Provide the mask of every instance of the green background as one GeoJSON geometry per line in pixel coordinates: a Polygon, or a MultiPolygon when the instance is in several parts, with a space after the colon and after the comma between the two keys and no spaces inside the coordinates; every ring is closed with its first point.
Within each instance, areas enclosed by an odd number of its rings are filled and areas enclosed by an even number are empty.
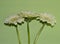
{"type": "MultiPolygon", "coordinates": [[[[16,32],[15,27],[11,27],[7,26],[4,25],[4,21],[6,18],[7,17],[19,12],[23,10],[27,10],[35,12],[46,12],[50,13],[56,17],[56,22],[57,20],[56,26],[55,24],[54,28],[49,27],[51,26],[45,26],[45,27],[42,33],[41,32],[41,36],[40,36],[38,41],[37,44],[60,44],[60,0],[0,0],[0,44],[18,44],[18,42],[16,32]]],[[[30,28],[31,40],[31,44],[32,44],[34,39],[35,35],[39,29],[42,25],[42,24],[36,21],[32,21],[30,24],[30,28]]],[[[23,25],[19,26],[19,31],[21,36],[21,40],[22,44],[27,44],[27,34],[26,23],[26,21],[23,25]]]]}

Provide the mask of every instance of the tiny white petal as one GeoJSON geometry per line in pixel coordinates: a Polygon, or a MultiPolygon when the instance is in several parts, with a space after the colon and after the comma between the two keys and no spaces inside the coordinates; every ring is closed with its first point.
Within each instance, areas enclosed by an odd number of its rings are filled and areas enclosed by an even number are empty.
{"type": "Polygon", "coordinates": [[[16,25],[17,25],[16,21],[15,23],[12,23],[16,25]]]}
{"type": "Polygon", "coordinates": [[[24,18],[20,18],[20,19],[16,21],[19,23],[20,23],[24,22],[24,18]]]}

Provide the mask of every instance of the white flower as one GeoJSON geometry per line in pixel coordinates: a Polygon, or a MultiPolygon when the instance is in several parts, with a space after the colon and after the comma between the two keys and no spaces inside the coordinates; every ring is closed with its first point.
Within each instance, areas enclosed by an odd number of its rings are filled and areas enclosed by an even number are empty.
{"type": "Polygon", "coordinates": [[[17,15],[14,15],[9,17],[5,20],[4,24],[5,22],[5,24],[9,24],[18,25],[16,24],[20,23],[24,22],[24,18],[21,17],[17,15]]]}
{"type": "Polygon", "coordinates": [[[36,18],[43,22],[47,22],[45,23],[52,25],[50,26],[54,26],[56,23],[55,17],[47,13],[40,13],[38,18],[36,18]]]}
{"type": "Polygon", "coordinates": [[[37,17],[37,14],[33,12],[29,11],[21,11],[20,14],[20,16],[28,18],[33,18],[37,17]]]}

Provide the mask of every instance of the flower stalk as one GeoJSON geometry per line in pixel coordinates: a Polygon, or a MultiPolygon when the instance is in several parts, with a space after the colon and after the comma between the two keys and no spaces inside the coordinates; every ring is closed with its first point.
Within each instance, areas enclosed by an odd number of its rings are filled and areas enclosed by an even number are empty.
{"type": "Polygon", "coordinates": [[[18,29],[18,26],[16,26],[17,37],[18,39],[19,44],[21,44],[20,37],[18,29]]]}
{"type": "Polygon", "coordinates": [[[37,44],[38,39],[41,33],[42,32],[45,25],[44,23],[36,35],[35,39],[33,44],[37,44]]]}
{"type": "Polygon", "coordinates": [[[28,39],[28,44],[30,44],[30,34],[29,25],[29,21],[27,21],[27,27],[28,39]]]}

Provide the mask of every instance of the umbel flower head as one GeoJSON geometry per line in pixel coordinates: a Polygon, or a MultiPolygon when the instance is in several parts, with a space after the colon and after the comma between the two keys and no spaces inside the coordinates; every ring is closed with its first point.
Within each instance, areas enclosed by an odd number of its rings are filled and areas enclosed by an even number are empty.
{"type": "Polygon", "coordinates": [[[24,18],[23,18],[18,15],[14,15],[9,17],[5,20],[4,24],[9,25],[13,25],[22,24],[24,22],[24,18]]]}
{"type": "Polygon", "coordinates": [[[30,21],[37,18],[38,15],[36,15],[38,14],[30,11],[21,11],[19,15],[23,17],[24,18],[26,19],[24,20],[30,20],[30,21]]]}
{"type": "Polygon", "coordinates": [[[41,13],[37,15],[40,17],[36,17],[38,18],[36,19],[42,23],[45,23],[53,27],[56,23],[55,17],[47,13],[41,13]]]}

